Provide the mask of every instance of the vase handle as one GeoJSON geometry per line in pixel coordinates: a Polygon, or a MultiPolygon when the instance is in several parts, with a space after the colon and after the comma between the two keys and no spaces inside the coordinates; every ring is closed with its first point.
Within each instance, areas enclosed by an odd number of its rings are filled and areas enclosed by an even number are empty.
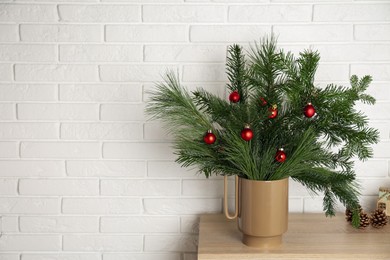
{"type": "Polygon", "coordinates": [[[224,178],[224,213],[227,219],[233,219],[237,218],[238,214],[238,177],[236,174],[235,179],[235,210],[234,215],[231,216],[229,213],[228,206],[228,180],[226,179],[229,177],[225,175],[224,178]]]}

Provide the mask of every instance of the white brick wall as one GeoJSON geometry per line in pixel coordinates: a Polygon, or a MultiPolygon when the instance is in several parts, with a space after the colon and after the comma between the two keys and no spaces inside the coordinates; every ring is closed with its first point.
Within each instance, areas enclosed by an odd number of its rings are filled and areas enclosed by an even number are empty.
{"type": "MultiPolygon", "coordinates": [[[[390,185],[390,2],[385,0],[162,0],[3,0],[0,7],[0,260],[195,260],[199,214],[222,212],[222,180],[216,176],[207,181],[193,169],[184,169],[175,164],[171,146],[171,137],[163,131],[161,122],[147,122],[144,110],[147,93],[168,69],[179,71],[183,82],[191,89],[202,86],[214,93],[225,95],[226,76],[224,70],[226,47],[235,42],[246,45],[271,32],[278,34],[280,45],[296,53],[305,48],[319,49],[322,58],[317,77],[318,84],[334,83],[347,84],[351,74],[371,74],[375,79],[369,92],[379,100],[374,107],[358,105],[369,116],[370,124],[380,130],[381,142],[374,146],[374,158],[356,165],[356,172],[362,184],[362,203],[368,210],[374,207],[378,186],[390,185]]],[[[321,197],[313,197],[299,184],[290,182],[290,212],[319,212],[322,206],[321,197]]]]}

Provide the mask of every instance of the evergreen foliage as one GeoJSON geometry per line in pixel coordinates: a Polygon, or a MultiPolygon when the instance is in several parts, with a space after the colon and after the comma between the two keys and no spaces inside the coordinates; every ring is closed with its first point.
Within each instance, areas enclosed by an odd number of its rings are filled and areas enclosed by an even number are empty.
{"type": "Polygon", "coordinates": [[[372,156],[370,145],[378,141],[378,131],[368,127],[368,119],[362,112],[355,110],[354,106],[358,101],[374,105],[375,99],[364,92],[372,81],[369,75],[360,79],[355,75],[350,78],[350,88],[330,84],[323,89],[314,85],[314,79],[320,58],[319,52],[307,50],[299,54],[297,58],[289,52],[278,49],[275,38],[271,37],[251,47],[246,56],[240,45],[229,46],[227,60],[227,76],[229,81],[227,88],[229,92],[238,91],[240,98],[239,103],[233,103],[201,89],[191,92],[181,85],[176,75],[172,72],[167,73],[165,81],[157,85],[147,106],[147,111],[153,118],[163,120],[174,137],[174,148],[178,155],[177,162],[185,167],[195,166],[208,177],[213,174],[226,175],[234,175],[253,180],[276,180],[289,177],[301,183],[316,194],[324,193],[323,207],[326,215],[334,215],[336,199],[349,208],[358,208],[358,187],[353,169],[353,157],[364,160],[372,156]],[[255,136],[248,142],[243,140],[239,134],[245,125],[249,125],[255,136]],[[317,114],[311,118],[304,117],[303,109],[310,102],[314,105],[317,114]],[[212,130],[218,140],[213,144],[206,144],[202,138],[208,130],[212,130]],[[283,147],[288,159],[281,163],[274,160],[277,149],[283,147]],[[277,118],[269,119],[269,107],[277,105],[278,113],[277,118]],[[265,99],[267,104],[262,104],[265,99]]]}

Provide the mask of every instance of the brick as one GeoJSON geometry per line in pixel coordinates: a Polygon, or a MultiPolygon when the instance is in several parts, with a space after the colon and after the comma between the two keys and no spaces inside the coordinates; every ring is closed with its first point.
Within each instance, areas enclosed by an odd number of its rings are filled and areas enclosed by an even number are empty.
{"type": "Polygon", "coordinates": [[[129,251],[141,251],[143,246],[143,239],[141,235],[100,235],[64,235],[63,240],[63,251],[100,251],[111,252],[120,251],[124,252],[129,251]]]}
{"type": "Polygon", "coordinates": [[[190,42],[215,42],[226,43],[230,44],[238,42],[244,42],[246,43],[254,40],[253,39],[254,35],[263,35],[271,33],[271,26],[265,25],[227,25],[195,25],[190,27],[190,42]]]}
{"type": "Polygon", "coordinates": [[[196,171],[195,169],[184,168],[182,167],[177,163],[173,161],[159,161],[155,160],[157,161],[148,161],[147,168],[147,172],[149,177],[162,177],[160,176],[169,177],[195,177],[196,171]]]}
{"type": "Polygon", "coordinates": [[[351,64],[351,75],[355,74],[360,76],[367,75],[371,75],[373,79],[373,81],[390,81],[390,64],[388,63],[385,63],[381,64],[351,64]]]}
{"type": "Polygon", "coordinates": [[[3,235],[0,241],[0,250],[5,251],[54,251],[61,250],[61,235],[41,235],[35,234],[33,235],[3,235]]]}
{"type": "Polygon", "coordinates": [[[371,121],[369,124],[369,126],[373,128],[378,130],[379,132],[379,139],[385,140],[383,139],[389,139],[390,135],[390,122],[386,121],[388,122],[371,121]]]}
{"type": "Polygon", "coordinates": [[[0,64],[0,81],[11,81],[13,78],[13,69],[11,65],[12,64],[0,64]]]}
{"type": "MultiPolygon", "coordinates": [[[[372,146],[374,153],[373,157],[377,159],[383,158],[384,159],[388,159],[390,156],[390,152],[388,148],[390,144],[390,142],[388,141],[380,141],[382,142],[372,145],[372,146]]],[[[388,109],[387,111],[389,111],[388,109]]]]}
{"type": "Polygon", "coordinates": [[[148,123],[144,124],[144,139],[147,140],[154,140],[167,141],[171,141],[174,139],[173,138],[164,128],[164,124],[157,122],[158,123],[153,122],[152,123],[148,123]]]}
{"type": "Polygon", "coordinates": [[[306,197],[310,196],[309,190],[304,186],[300,183],[291,179],[289,181],[289,197],[306,197]]]}
{"type": "MultiPolygon", "coordinates": [[[[19,147],[17,142],[0,142],[0,158],[12,158],[19,157],[19,147]]],[[[3,171],[0,171],[0,175],[1,177],[1,172],[3,171]]],[[[1,160],[0,163],[1,165],[1,160]]]]}
{"type": "Polygon", "coordinates": [[[89,195],[99,195],[99,180],[67,179],[19,179],[19,185],[18,190],[21,195],[34,195],[57,196],[66,196],[89,195]]]}
{"type": "Polygon", "coordinates": [[[0,195],[17,195],[17,180],[15,179],[0,179],[0,195]]]}
{"type": "Polygon", "coordinates": [[[324,21],[328,22],[343,21],[381,21],[381,22],[390,20],[388,13],[390,12],[390,4],[341,4],[337,4],[323,5],[314,5],[313,20],[322,22],[324,21]]]}
{"type": "Polygon", "coordinates": [[[101,106],[100,119],[104,121],[142,121],[146,119],[145,114],[145,105],[143,104],[102,104],[101,106]]]}
{"type": "Polygon", "coordinates": [[[321,55],[321,62],[346,62],[379,61],[385,61],[390,60],[390,50],[387,44],[339,44],[335,45],[331,44],[332,45],[314,45],[311,47],[315,50],[318,50],[321,55]]]}
{"type": "Polygon", "coordinates": [[[62,123],[61,126],[61,139],[82,140],[142,140],[143,135],[143,131],[142,124],[138,123],[62,123]]]}
{"type": "Polygon", "coordinates": [[[222,211],[222,204],[221,199],[211,199],[207,198],[203,199],[191,198],[175,198],[169,199],[149,198],[145,198],[144,201],[144,209],[147,214],[158,215],[178,215],[195,214],[216,213],[222,211]]]}
{"type": "Polygon", "coordinates": [[[390,93],[388,90],[389,88],[388,83],[383,83],[373,82],[375,83],[371,83],[369,88],[367,89],[366,93],[371,95],[378,101],[385,101],[390,100],[390,93]]]}
{"type": "Polygon", "coordinates": [[[15,109],[15,105],[13,104],[1,104],[0,102],[0,110],[1,112],[0,116],[0,120],[10,120],[15,119],[16,113],[15,109]]]}
{"type": "Polygon", "coordinates": [[[158,81],[162,80],[162,75],[164,75],[166,71],[174,70],[174,67],[170,66],[166,67],[166,66],[155,65],[143,64],[137,65],[100,65],[99,68],[100,74],[100,78],[102,81],[117,82],[149,82],[158,81]]]}
{"type": "Polygon", "coordinates": [[[139,214],[141,211],[141,203],[140,199],[134,198],[63,198],[62,211],[65,214],[86,214],[91,215],[114,214],[139,214]]]}
{"type": "Polygon", "coordinates": [[[2,11],[0,14],[0,21],[5,22],[55,22],[58,20],[57,13],[55,5],[42,5],[36,4],[30,5],[22,4],[24,5],[16,4],[0,4],[0,8],[2,11]]]}
{"type": "Polygon", "coordinates": [[[97,66],[93,65],[74,65],[66,64],[68,65],[60,64],[55,65],[37,64],[15,64],[15,81],[25,81],[32,82],[30,81],[55,82],[83,82],[98,81],[98,73],[97,66]]]}
{"type": "Polygon", "coordinates": [[[53,84],[0,84],[0,100],[3,101],[55,101],[57,98],[57,86],[53,84]]]}
{"type": "Polygon", "coordinates": [[[217,64],[207,65],[201,64],[203,65],[184,65],[183,72],[183,81],[198,82],[212,81],[213,82],[226,82],[227,80],[227,76],[225,72],[225,65],[223,64],[217,64]]]}
{"type": "Polygon", "coordinates": [[[79,22],[83,23],[96,22],[137,22],[141,21],[140,14],[140,6],[132,5],[59,5],[58,8],[60,20],[62,22],[79,22]]]}
{"type": "Polygon", "coordinates": [[[200,217],[198,216],[181,216],[180,227],[181,234],[182,233],[188,233],[197,234],[199,233],[199,229],[200,217]]]}
{"type": "Polygon", "coordinates": [[[60,61],[71,62],[75,62],[79,61],[86,62],[125,62],[142,61],[142,45],[95,45],[89,44],[87,45],[60,45],[59,52],[60,61]]]}
{"type": "Polygon", "coordinates": [[[390,30],[390,24],[356,24],[358,25],[354,25],[354,39],[358,41],[389,41],[390,39],[390,34],[388,33],[390,30]]]}
{"type": "Polygon", "coordinates": [[[103,30],[100,25],[68,25],[64,24],[58,25],[52,24],[54,25],[46,24],[39,25],[33,24],[20,24],[20,30],[21,40],[28,42],[99,42],[102,40],[103,30]]]}
{"type": "Polygon", "coordinates": [[[278,25],[274,26],[274,33],[279,35],[278,40],[280,43],[287,42],[339,42],[348,41],[352,40],[352,25],[343,25],[339,24],[335,25],[310,25],[278,25]]]}
{"type": "Polygon", "coordinates": [[[181,184],[179,180],[129,180],[121,179],[119,180],[101,180],[101,194],[104,195],[139,196],[171,196],[180,195],[181,189],[181,184]]]}
{"type": "Polygon", "coordinates": [[[111,159],[149,159],[174,159],[173,151],[170,144],[164,143],[103,143],[103,157],[111,159]]]}
{"type": "MultiPolygon", "coordinates": [[[[114,3],[119,2],[123,2],[140,3],[150,3],[157,2],[161,3],[161,0],[100,0],[103,2],[114,2],[114,3]]],[[[164,0],[164,3],[179,2],[184,2],[181,0],[164,0]]]]}
{"type": "Polygon", "coordinates": [[[296,198],[290,197],[289,200],[289,212],[296,212],[300,213],[304,212],[303,203],[303,199],[298,197],[296,198]]]}
{"type": "Polygon", "coordinates": [[[389,172],[388,163],[386,160],[381,160],[371,159],[363,162],[361,161],[356,161],[355,164],[355,171],[356,175],[360,178],[365,177],[387,177],[389,172]]]}
{"type": "Polygon", "coordinates": [[[36,214],[40,215],[51,214],[59,214],[59,206],[60,202],[58,198],[47,198],[39,197],[35,198],[19,197],[6,197],[8,198],[2,197],[4,198],[0,198],[0,214],[36,214]]]}
{"type": "Polygon", "coordinates": [[[19,40],[18,26],[17,25],[7,24],[1,24],[0,27],[1,34],[0,35],[0,42],[15,42],[19,40]]]}
{"type": "Polygon", "coordinates": [[[187,33],[187,29],[185,25],[148,25],[143,24],[139,25],[106,25],[105,34],[105,40],[109,42],[170,42],[184,42],[188,38],[187,33]]]}
{"type": "Polygon", "coordinates": [[[260,22],[264,23],[295,22],[310,22],[312,14],[312,9],[311,5],[287,5],[242,5],[230,6],[229,10],[228,17],[229,22],[260,22]]]}
{"type": "Polygon", "coordinates": [[[21,157],[28,158],[91,158],[99,158],[101,153],[100,150],[100,143],[92,143],[70,142],[21,142],[21,157]]]}
{"type": "Polygon", "coordinates": [[[80,85],[71,84],[67,85],[60,85],[59,92],[60,100],[65,101],[112,101],[135,102],[140,102],[142,99],[142,88],[140,84],[102,84],[104,85],[96,84],[82,84],[80,85]]]}
{"type": "Polygon", "coordinates": [[[18,216],[1,216],[0,220],[1,228],[2,233],[18,233],[19,231],[19,221],[18,216]]]}
{"type": "Polygon", "coordinates": [[[146,45],[144,53],[145,61],[166,62],[176,62],[174,61],[183,62],[225,62],[226,58],[226,45],[146,45]]]}
{"type": "Polygon", "coordinates": [[[100,254],[86,253],[78,254],[80,253],[66,253],[60,254],[62,253],[53,253],[47,254],[49,253],[39,254],[23,253],[22,256],[22,260],[73,260],[101,260],[101,258],[100,254]]]}
{"type": "Polygon", "coordinates": [[[216,23],[220,22],[224,22],[225,12],[226,14],[225,7],[221,5],[217,6],[211,5],[204,6],[198,5],[144,5],[143,8],[143,21],[146,22],[175,23],[186,23],[209,22],[216,23]]]}
{"type": "Polygon", "coordinates": [[[20,258],[19,254],[13,254],[3,253],[0,255],[0,259],[3,260],[20,260],[20,258]]]}
{"type": "Polygon", "coordinates": [[[389,182],[384,180],[383,178],[367,179],[360,178],[358,181],[363,189],[360,190],[362,195],[369,196],[378,196],[379,188],[379,187],[383,186],[388,187],[389,182]]]}
{"type": "Polygon", "coordinates": [[[170,217],[156,216],[136,216],[132,217],[101,217],[101,232],[116,233],[167,233],[179,232],[179,223],[178,218],[174,216],[170,217]]]}
{"type": "Polygon", "coordinates": [[[103,254],[103,260],[181,260],[181,255],[178,253],[175,254],[171,253],[172,254],[166,253],[144,253],[140,254],[140,253],[137,254],[133,253],[129,254],[129,253],[125,254],[121,253],[120,254],[116,253],[114,254],[103,254]]]}
{"type": "Polygon", "coordinates": [[[27,217],[21,216],[20,219],[20,228],[21,232],[26,233],[85,233],[94,233],[99,231],[99,221],[98,217],[67,216],[40,216],[36,217],[26,216],[27,217]]]}
{"type": "Polygon", "coordinates": [[[177,251],[182,252],[197,252],[197,246],[198,242],[197,240],[197,236],[193,235],[145,235],[145,242],[144,251],[150,251],[154,252],[158,251],[167,252],[173,252],[177,251]]]}
{"type": "Polygon", "coordinates": [[[31,61],[41,61],[43,62],[48,61],[56,61],[56,49],[54,45],[39,45],[33,44],[35,45],[17,44],[0,44],[0,49],[2,50],[0,53],[0,59],[3,61],[24,61],[22,62],[31,61]]]}
{"type": "Polygon", "coordinates": [[[97,104],[72,104],[68,103],[64,104],[56,104],[18,104],[17,108],[18,110],[18,119],[25,120],[85,120],[89,121],[98,119],[98,114],[99,110],[97,104]]]}
{"type": "Polygon", "coordinates": [[[59,125],[56,123],[25,123],[18,122],[14,123],[0,123],[0,139],[57,139],[59,135],[59,125]]]}
{"type": "Polygon", "coordinates": [[[323,212],[323,198],[321,197],[307,197],[309,198],[304,198],[304,213],[319,213],[323,212]]]}
{"type": "Polygon", "coordinates": [[[337,81],[342,81],[349,82],[349,65],[347,64],[325,64],[321,63],[318,67],[315,77],[315,81],[325,81],[327,84],[336,82],[337,81]]]}
{"type": "Polygon", "coordinates": [[[144,161],[116,161],[118,160],[111,161],[107,160],[101,161],[92,161],[84,160],[76,161],[68,160],[66,163],[67,174],[70,176],[91,177],[141,177],[145,176],[146,168],[144,161]]]}
{"type": "Polygon", "coordinates": [[[60,161],[49,161],[41,160],[37,161],[25,160],[0,160],[0,168],[5,170],[0,171],[0,176],[5,177],[59,177],[65,175],[65,163],[60,161]]]}
{"type": "MultiPolygon", "coordinates": [[[[216,198],[222,197],[224,193],[223,189],[224,187],[223,180],[221,179],[213,179],[215,180],[207,179],[198,179],[196,180],[183,180],[183,190],[182,194],[185,196],[204,197],[204,196],[211,197],[218,197],[216,198]]],[[[234,195],[234,184],[230,181],[229,187],[228,194],[233,195],[234,195]]]]}

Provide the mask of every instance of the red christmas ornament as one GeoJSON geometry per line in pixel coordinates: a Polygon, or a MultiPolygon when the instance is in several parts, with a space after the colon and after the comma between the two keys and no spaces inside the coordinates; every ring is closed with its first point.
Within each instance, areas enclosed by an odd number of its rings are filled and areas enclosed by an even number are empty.
{"type": "Polygon", "coordinates": [[[238,92],[239,91],[233,91],[229,96],[230,103],[231,102],[235,103],[239,102],[240,98],[240,96],[238,92]]]}
{"type": "Polygon", "coordinates": [[[241,135],[242,139],[246,141],[250,141],[253,137],[253,132],[250,128],[249,125],[246,125],[244,129],[241,131],[241,135]]]}
{"type": "Polygon", "coordinates": [[[280,148],[277,152],[275,156],[276,161],[280,162],[281,163],[285,161],[286,159],[287,158],[283,148],[280,148]]]}
{"type": "Polygon", "coordinates": [[[316,113],[316,111],[314,107],[311,103],[308,103],[304,108],[304,115],[309,118],[313,117],[316,113]]]}
{"type": "Polygon", "coordinates": [[[278,112],[277,105],[274,105],[268,109],[269,113],[268,117],[271,119],[276,118],[278,114],[278,112]]]}
{"type": "Polygon", "coordinates": [[[261,104],[260,102],[261,106],[266,106],[268,102],[264,99],[266,98],[260,97],[261,104]]]}
{"type": "Polygon", "coordinates": [[[206,144],[214,144],[216,140],[216,136],[213,134],[211,130],[208,130],[208,131],[205,135],[203,139],[206,144]]]}

